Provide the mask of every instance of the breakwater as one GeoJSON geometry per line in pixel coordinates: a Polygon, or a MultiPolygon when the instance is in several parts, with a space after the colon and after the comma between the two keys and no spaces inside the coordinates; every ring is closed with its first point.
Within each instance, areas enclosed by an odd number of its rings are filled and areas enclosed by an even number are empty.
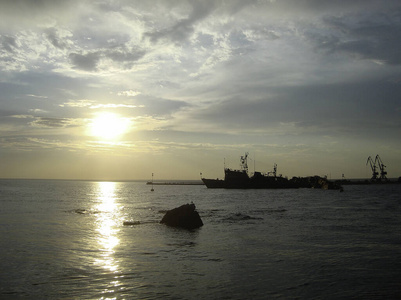
{"type": "MultiPolygon", "coordinates": [[[[153,185],[203,185],[205,184],[201,181],[170,181],[166,182],[153,182],[153,185]]],[[[149,185],[152,185],[152,182],[148,182],[145,184],[149,185]]]]}

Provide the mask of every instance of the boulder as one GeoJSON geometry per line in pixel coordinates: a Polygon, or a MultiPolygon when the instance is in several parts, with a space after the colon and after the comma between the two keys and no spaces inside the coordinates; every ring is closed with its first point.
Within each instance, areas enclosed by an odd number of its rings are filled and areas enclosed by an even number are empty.
{"type": "Polygon", "coordinates": [[[203,223],[198,213],[195,209],[196,209],[195,204],[191,203],[192,204],[186,204],[168,211],[165,214],[160,223],[165,224],[168,226],[177,227],[188,229],[194,229],[203,226],[203,223]]]}

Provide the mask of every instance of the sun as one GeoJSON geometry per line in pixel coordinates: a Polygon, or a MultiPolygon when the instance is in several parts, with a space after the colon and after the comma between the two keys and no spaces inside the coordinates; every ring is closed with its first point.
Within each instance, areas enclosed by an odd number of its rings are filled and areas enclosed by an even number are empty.
{"type": "Polygon", "coordinates": [[[106,112],[98,113],[95,118],[90,122],[89,127],[90,135],[106,140],[115,140],[119,138],[126,133],[127,133],[130,127],[131,123],[129,119],[122,117],[118,114],[106,112]]]}

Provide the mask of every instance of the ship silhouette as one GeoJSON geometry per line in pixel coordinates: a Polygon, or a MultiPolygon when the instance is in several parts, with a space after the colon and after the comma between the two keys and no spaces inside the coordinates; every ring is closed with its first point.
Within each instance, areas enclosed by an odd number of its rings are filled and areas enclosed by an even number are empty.
{"type": "Polygon", "coordinates": [[[277,164],[274,164],[274,168],[272,172],[263,173],[256,170],[250,177],[248,170],[248,165],[247,161],[249,153],[245,153],[245,155],[240,157],[240,164],[241,168],[238,170],[224,167],[224,179],[213,179],[201,178],[207,188],[245,189],[279,189],[302,188],[338,189],[342,189],[340,185],[330,181],[325,177],[316,176],[304,177],[294,177],[290,179],[281,175],[277,175],[277,164]]]}

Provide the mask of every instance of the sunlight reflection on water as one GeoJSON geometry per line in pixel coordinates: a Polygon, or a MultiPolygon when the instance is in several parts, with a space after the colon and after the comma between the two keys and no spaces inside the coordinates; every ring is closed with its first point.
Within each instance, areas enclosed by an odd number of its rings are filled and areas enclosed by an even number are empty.
{"type": "MultiPolygon", "coordinates": [[[[98,248],[102,253],[101,258],[96,260],[94,263],[104,269],[107,273],[109,272],[116,274],[120,272],[118,261],[114,258],[115,248],[120,242],[117,236],[119,229],[118,225],[119,219],[119,204],[115,202],[117,198],[116,193],[116,188],[119,183],[111,182],[98,182],[97,184],[99,204],[95,207],[98,212],[96,221],[97,227],[96,229],[99,234],[97,240],[98,244],[98,248]]],[[[104,291],[106,293],[115,291],[113,290],[122,284],[114,278],[110,283],[109,288],[104,291]]]]}

